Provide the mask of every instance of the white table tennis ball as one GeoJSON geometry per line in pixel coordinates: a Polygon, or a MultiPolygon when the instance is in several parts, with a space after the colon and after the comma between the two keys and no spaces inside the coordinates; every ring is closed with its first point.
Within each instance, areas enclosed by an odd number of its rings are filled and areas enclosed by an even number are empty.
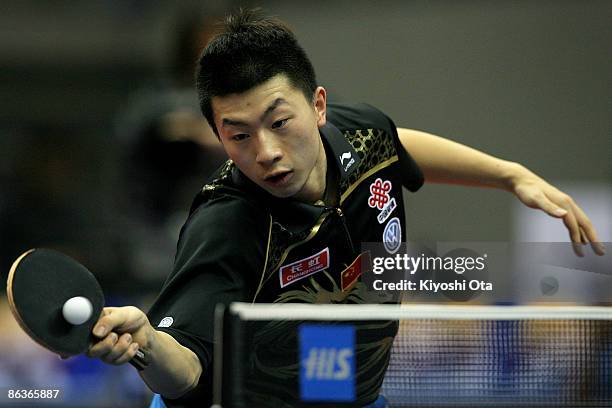
{"type": "Polygon", "coordinates": [[[89,299],[81,296],[77,296],[69,299],[65,302],[62,309],[62,313],[65,320],[73,325],[79,325],[84,323],[89,320],[91,316],[93,311],[93,307],[89,299]]]}

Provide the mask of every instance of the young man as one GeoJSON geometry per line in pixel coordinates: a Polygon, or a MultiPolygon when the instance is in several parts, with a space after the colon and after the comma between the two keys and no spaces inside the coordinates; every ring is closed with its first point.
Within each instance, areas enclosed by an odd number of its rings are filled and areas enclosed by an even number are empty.
{"type": "MultiPolygon", "coordinates": [[[[313,67],[291,32],[280,22],[243,12],[229,18],[223,31],[211,41],[202,54],[197,79],[202,110],[230,158],[196,198],[181,233],[174,266],[148,316],[135,307],[107,308],[92,332],[101,340],[90,348],[89,355],[117,365],[130,361],[138,347],[146,351],[151,363],[140,374],[151,390],[162,395],[167,406],[205,406],[210,401],[213,333],[213,311],[216,304],[237,301],[260,302],[357,303],[378,302],[361,281],[358,267],[361,243],[405,239],[402,185],[414,192],[426,181],[493,187],[514,193],[525,204],[563,220],[575,245],[591,242],[596,252],[603,252],[588,218],[572,199],[517,163],[501,160],[442,138],[413,130],[397,128],[387,116],[369,105],[327,104],[326,90],[316,84],[313,67]]],[[[245,392],[251,406],[294,406],[298,398],[296,364],[286,358],[297,345],[295,337],[287,337],[286,326],[268,326],[253,336],[253,358],[245,392]]],[[[359,326],[356,349],[357,368],[357,406],[366,406],[377,401],[397,323],[388,321],[359,326]]]]}

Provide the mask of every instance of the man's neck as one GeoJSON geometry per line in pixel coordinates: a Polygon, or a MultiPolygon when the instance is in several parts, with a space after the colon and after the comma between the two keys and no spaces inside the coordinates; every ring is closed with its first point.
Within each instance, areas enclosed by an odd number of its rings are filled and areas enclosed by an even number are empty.
{"type": "Polygon", "coordinates": [[[296,194],[295,198],[301,201],[309,203],[315,203],[325,198],[326,187],[328,180],[327,174],[329,167],[328,167],[326,151],[322,139],[320,142],[320,147],[318,157],[312,170],[308,180],[304,186],[303,191],[300,193],[296,194]]]}

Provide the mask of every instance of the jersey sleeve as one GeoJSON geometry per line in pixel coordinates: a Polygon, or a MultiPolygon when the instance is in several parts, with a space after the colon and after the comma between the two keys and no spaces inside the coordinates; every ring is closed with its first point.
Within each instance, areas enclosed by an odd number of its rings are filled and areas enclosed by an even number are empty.
{"type": "Polygon", "coordinates": [[[364,127],[369,128],[382,129],[393,137],[398,157],[399,167],[401,174],[402,185],[412,192],[416,192],[424,184],[424,177],[422,172],[418,165],[412,157],[406,150],[401,143],[397,131],[397,127],[391,118],[374,106],[365,103],[353,104],[336,104],[330,103],[328,106],[330,113],[328,117],[333,118],[332,121],[340,130],[360,128],[364,127]]]}
{"type": "Polygon", "coordinates": [[[378,123],[393,135],[396,149],[398,156],[402,182],[403,186],[412,192],[418,191],[424,183],[424,177],[420,168],[408,151],[404,148],[399,139],[396,126],[392,119],[380,110],[368,104],[362,104],[369,113],[374,119],[378,123]]]}
{"type": "Polygon", "coordinates": [[[410,154],[402,145],[397,134],[397,128],[393,128],[395,142],[399,160],[400,170],[402,174],[402,183],[409,191],[414,192],[418,191],[424,183],[424,177],[420,168],[410,154]]]}
{"type": "Polygon", "coordinates": [[[214,317],[215,306],[220,303],[228,304],[234,301],[251,301],[264,264],[267,236],[269,229],[267,218],[251,204],[244,200],[231,197],[221,197],[204,203],[192,214],[182,230],[177,249],[173,271],[167,279],[158,297],[149,311],[148,316],[151,323],[158,330],[166,332],[176,339],[179,343],[193,351],[199,357],[203,370],[207,368],[212,360],[214,317]]]}

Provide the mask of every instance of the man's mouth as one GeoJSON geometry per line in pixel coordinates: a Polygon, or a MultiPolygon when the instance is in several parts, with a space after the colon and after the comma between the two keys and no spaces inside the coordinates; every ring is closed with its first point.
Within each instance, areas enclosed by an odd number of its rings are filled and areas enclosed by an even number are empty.
{"type": "Polygon", "coordinates": [[[269,184],[275,186],[281,186],[287,183],[293,174],[292,169],[287,171],[283,171],[275,172],[269,175],[265,176],[264,181],[269,184]]]}

